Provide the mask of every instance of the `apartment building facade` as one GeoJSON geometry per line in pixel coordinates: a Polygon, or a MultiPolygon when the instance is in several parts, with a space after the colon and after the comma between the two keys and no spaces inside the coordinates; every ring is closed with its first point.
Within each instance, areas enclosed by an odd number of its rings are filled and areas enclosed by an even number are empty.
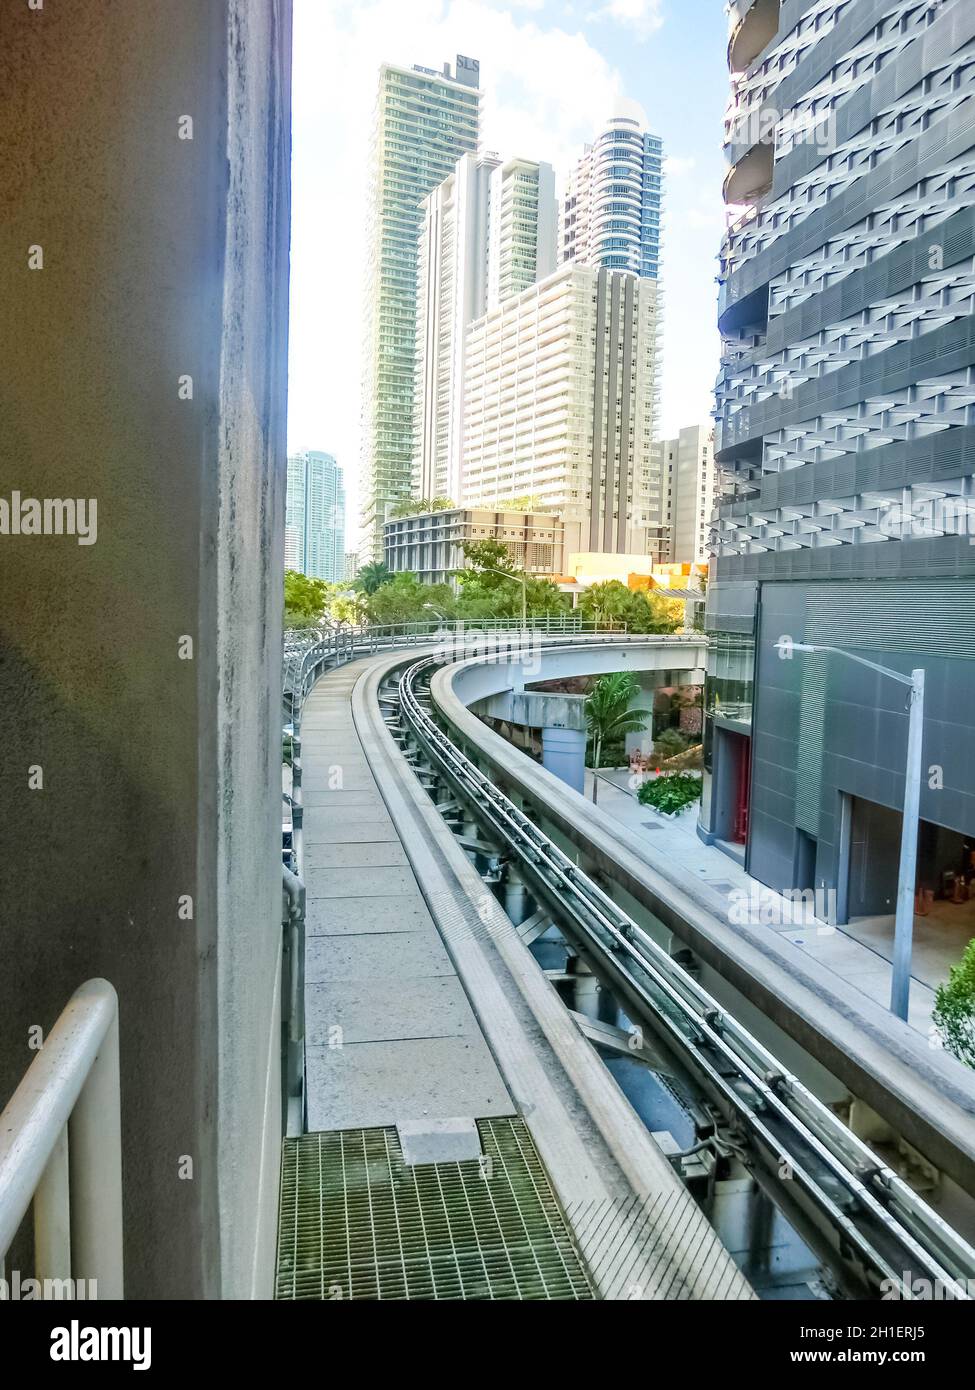
{"type": "Polygon", "coordinates": [[[728,228],[722,251],[720,310],[723,358],[717,393],[716,459],[734,478],[734,495],[719,506],[706,619],[711,639],[701,832],[707,838],[740,845],[750,872],[774,888],[833,888],[837,919],[894,912],[908,718],[903,690],[896,682],[834,654],[809,652],[782,659],[781,639],[839,648],[904,673],[923,666],[927,685],[918,888],[935,887],[948,865],[960,869],[975,831],[975,549],[969,529],[975,460],[975,7],[965,0],[922,5],[901,0],[782,0],[780,7],[735,0],[731,7],[732,95],[726,124],[728,228]]]}
{"type": "Polygon", "coordinates": [[[713,428],[709,422],[683,427],[677,436],[660,442],[662,484],[664,493],[668,531],[668,554],[664,557],[675,563],[706,564],[710,556],[709,542],[712,512],[716,501],[718,471],[714,461],[713,428]]]}
{"type": "Polygon", "coordinates": [[[505,545],[514,564],[527,573],[547,576],[567,573],[568,556],[580,549],[580,528],[578,523],[565,523],[557,516],[499,508],[495,509],[460,507],[399,518],[387,522],[384,528],[385,563],[393,572],[410,571],[423,581],[431,584],[453,582],[457,571],[466,565],[464,543],[495,539],[505,545]]]}
{"type": "Polygon", "coordinates": [[[480,101],[478,60],[458,56],[453,70],[447,63],[441,73],[425,68],[382,64],[372,137],[365,291],[363,319],[361,555],[368,560],[382,558],[382,526],[392,507],[410,496],[412,482],[414,378],[416,351],[417,254],[422,200],[452,172],[458,159],[478,148],[480,101]]]}
{"type": "Polygon", "coordinates": [[[582,526],[582,549],[647,554],[649,529],[662,523],[662,500],[658,460],[652,444],[657,406],[657,314],[655,282],[632,275],[568,264],[474,322],[468,330],[464,390],[464,503],[471,506],[492,506],[505,497],[532,496],[536,506],[582,526]]]}
{"type": "Polygon", "coordinates": [[[663,149],[661,139],[644,130],[636,119],[620,115],[609,122],[586,149],[569,176],[560,207],[559,260],[614,270],[625,270],[644,278],[658,279],[660,255],[660,225],[663,177],[663,149]]]}
{"type": "Polygon", "coordinates": [[[496,155],[465,155],[442,183],[424,200],[419,241],[412,490],[416,497],[461,499],[462,490],[463,428],[463,393],[467,326],[491,306],[534,283],[538,274],[554,270],[555,248],[554,172],[550,166],[519,159],[502,163],[496,155]]]}

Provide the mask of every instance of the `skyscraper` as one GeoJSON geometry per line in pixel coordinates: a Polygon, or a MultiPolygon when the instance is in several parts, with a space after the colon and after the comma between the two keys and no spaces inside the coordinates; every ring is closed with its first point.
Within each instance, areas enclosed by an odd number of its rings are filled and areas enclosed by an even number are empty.
{"type": "Polygon", "coordinates": [[[316,451],[302,451],[288,456],[285,532],[285,567],[330,582],[340,582],[345,576],[345,498],[343,472],[332,455],[316,451]]]}
{"type": "Polygon", "coordinates": [[[453,74],[448,63],[442,72],[384,64],[381,68],[372,142],[366,288],[364,311],[364,360],[362,406],[362,556],[368,560],[381,558],[382,524],[394,504],[410,496],[413,452],[413,414],[416,337],[417,252],[422,200],[451,173],[459,157],[478,148],[480,98],[477,60],[458,56],[453,74]]]}
{"type": "Polygon", "coordinates": [[[418,261],[413,486],[415,496],[428,498],[449,497],[456,502],[459,495],[462,442],[462,393],[465,329],[472,319],[484,312],[487,298],[487,249],[489,181],[499,162],[496,157],[467,154],[423,202],[418,261]]]}
{"type": "Polygon", "coordinates": [[[488,279],[486,308],[493,309],[506,299],[518,294],[555,270],[557,222],[554,169],[550,165],[515,157],[504,163],[491,174],[488,237],[488,279]]]}
{"type": "Polygon", "coordinates": [[[723,357],[717,397],[716,458],[734,477],[736,496],[719,507],[706,622],[710,635],[702,832],[718,842],[739,841],[751,873],[776,889],[834,890],[836,921],[893,914],[905,780],[908,701],[897,681],[835,653],[799,651],[781,641],[835,648],[905,674],[926,670],[918,889],[941,891],[944,873],[970,875],[966,844],[975,842],[975,527],[975,316],[975,7],[967,0],[914,5],[895,0],[856,0],[841,6],[766,5],[737,0],[732,7],[732,96],[727,122],[729,228],[722,249],[720,311],[723,357]]]}
{"type": "Polygon", "coordinates": [[[466,329],[475,318],[554,269],[555,251],[554,173],[551,166],[516,158],[501,165],[497,157],[467,155],[424,201],[419,243],[415,393],[413,492],[421,498],[448,497],[457,502],[462,494],[463,410],[466,329]]]}
{"type": "Polygon", "coordinates": [[[641,129],[638,120],[620,115],[609,122],[584,153],[569,176],[560,211],[559,242],[559,261],[629,271],[644,278],[657,279],[659,267],[663,153],[661,139],[641,129]]]}
{"type": "Polygon", "coordinates": [[[661,441],[663,479],[666,491],[669,532],[669,560],[682,564],[708,563],[711,519],[716,498],[717,476],[713,450],[713,430],[710,423],[683,427],[676,438],[661,441]]]}
{"type": "Polygon", "coordinates": [[[632,275],[569,264],[476,320],[468,329],[465,372],[463,501],[469,505],[493,505],[515,497],[531,497],[533,508],[557,512],[568,522],[580,523],[582,550],[648,554],[648,528],[659,528],[663,518],[658,456],[652,445],[656,395],[656,284],[632,275]]]}

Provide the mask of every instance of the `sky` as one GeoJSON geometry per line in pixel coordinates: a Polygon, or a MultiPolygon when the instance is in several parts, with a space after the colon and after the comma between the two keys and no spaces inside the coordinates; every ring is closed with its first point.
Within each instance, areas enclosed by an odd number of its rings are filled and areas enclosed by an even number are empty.
{"type": "Polygon", "coordinates": [[[346,472],[348,549],[357,539],[361,343],[368,152],[379,65],[384,61],[439,69],[459,53],[479,59],[482,91],[482,148],[553,163],[558,192],[570,167],[604,122],[615,113],[641,114],[664,142],[665,174],[662,262],[663,312],[660,438],[706,418],[718,363],[716,260],[722,228],[722,121],[727,91],[727,20],[722,0],[396,0],[294,0],[292,223],[288,449],[309,448],[331,452],[346,472]]]}

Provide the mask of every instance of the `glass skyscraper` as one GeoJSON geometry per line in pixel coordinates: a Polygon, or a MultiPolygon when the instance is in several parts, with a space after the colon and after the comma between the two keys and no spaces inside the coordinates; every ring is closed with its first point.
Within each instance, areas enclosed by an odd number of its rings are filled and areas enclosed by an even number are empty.
{"type": "Polygon", "coordinates": [[[285,567],[330,582],[341,582],[345,577],[345,496],[343,472],[332,455],[310,450],[288,455],[285,537],[285,567]]]}
{"type": "Polygon", "coordinates": [[[362,406],[362,557],[367,560],[382,558],[382,526],[394,504],[411,496],[414,381],[416,340],[417,251],[422,200],[452,172],[463,154],[476,152],[479,138],[479,66],[476,60],[458,56],[453,73],[447,63],[441,73],[420,67],[404,68],[389,64],[381,66],[373,136],[364,328],[364,360],[362,406]]]}

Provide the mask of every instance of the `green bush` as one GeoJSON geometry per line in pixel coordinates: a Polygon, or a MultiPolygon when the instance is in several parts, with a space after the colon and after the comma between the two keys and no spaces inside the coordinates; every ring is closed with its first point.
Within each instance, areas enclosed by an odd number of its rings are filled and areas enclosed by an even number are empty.
{"type": "Polygon", "coordinates": [[[958,966],[951,968],[948,982],[938,987],[932,1018],[946,1049],[966,1065],[975,1068],[975,940],[971,940],[958,966]]]}
{"type": "Polygon", "coordinates": [[[663,760],[676,756],[685,751],[689,745],[689,740],[677,729],[668,727],[663,730],[656,739],[654,745],[655,756],[663,760]]]}
{"type": "Polygon", "coordinates": [[[689,773],[682,772],[663,774],[640,785],[637,795],[638,801],[643,805],[648,805],[664,814],[676,815],[699,798],[701,793],[701,779],[689,773]]]}

